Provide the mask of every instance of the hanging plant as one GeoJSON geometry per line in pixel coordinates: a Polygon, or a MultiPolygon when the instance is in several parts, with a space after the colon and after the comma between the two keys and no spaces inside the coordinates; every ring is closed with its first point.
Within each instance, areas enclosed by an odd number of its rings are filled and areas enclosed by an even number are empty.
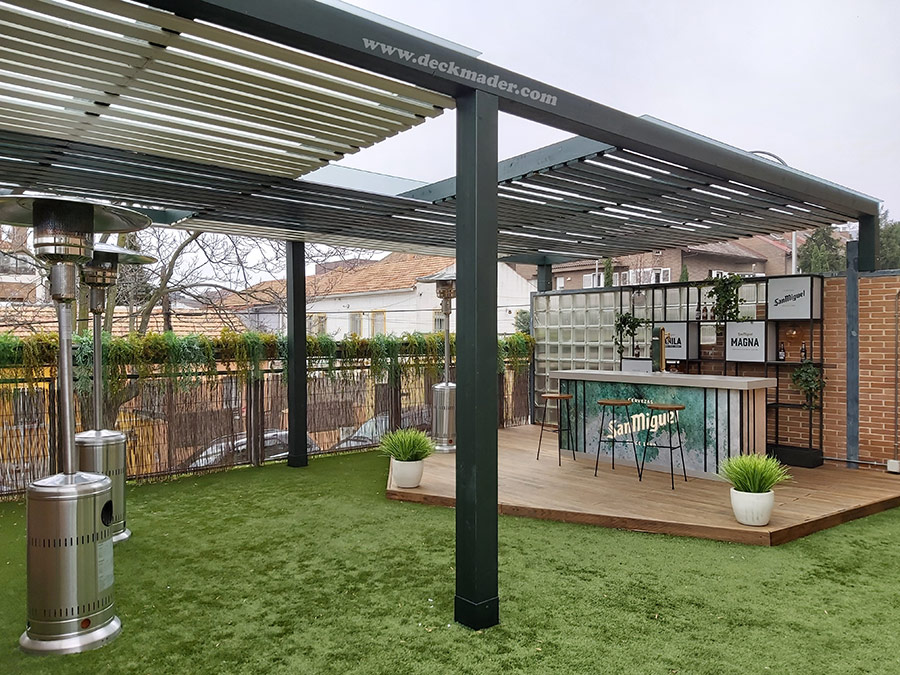
{"type": "Polygon", "coordinates": [[[804,360],[791,374],[791,379],[793,384],[802,393],[805,398],[804,407],[808,409],[814,409],[818,407],[820,398],[826,382],[819,367],[809,360],[804,360]]]}
{"type": "Polygon", "coordinates": [[[642,319],[635,316],[630,312],[616,313],[614,328],[614,343],[618,354],[621,360],[623,354],[626,341],[634,339],[639,328],[647,323],[647,319],[642,319]]]}
{"type": "Polygon", "coordinates": [[[708,287],[708,294],[713,300],[713,311],[717,326],[721,326],[725,321],[741,321],[745,320],[740,314],[740,303],[739,290],[743,283],[743,279],[740,275],[730,274],[701,282],[700,287],[708,287]]]}

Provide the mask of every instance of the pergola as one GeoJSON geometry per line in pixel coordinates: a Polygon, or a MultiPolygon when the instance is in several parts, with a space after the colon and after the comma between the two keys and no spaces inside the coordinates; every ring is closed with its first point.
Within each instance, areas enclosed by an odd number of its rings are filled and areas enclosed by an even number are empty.
{"type": "Polygon", "coordinates": [[[874,270],[878,244],[878,200],[649,118],[634,117],[475,58],[473,53],[310,0],[148,0],[143,6],[121,0],[4,0],[0,15],[4,40],[0,45],[0,189],[83,196],[141,207],[160,225],[288,240],[290,466],[306,465],[305,316],[304,242],[311,241],[456,255],[458,292],[458,386],[468,394],[460,397],[457,452],[456,619],[477,629],[498,623],[497,551],[496,262],[501,259],[539,264],[539,290],[547,290],[552,262],[641,252],[659,248],[859,221],[859,269],[874,270]],[[451,107],[457,109],[457,177],[392,198],[297,179],[310,171],[415,126],[451,107]],[[498,110],[574,133],[577,137],[497,164],[498,110]]]}

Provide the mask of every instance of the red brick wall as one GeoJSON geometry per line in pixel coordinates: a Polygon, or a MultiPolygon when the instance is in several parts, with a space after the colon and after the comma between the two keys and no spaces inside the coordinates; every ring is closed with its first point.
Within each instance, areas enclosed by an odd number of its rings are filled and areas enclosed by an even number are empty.
{"type": "MultiPolygon", "coordinates": [[[[894,299],[900,287],[900,276],[861,276],[859,281],[860,397],[860,413],[859,428],[861,460],[882,462],[893,457],[894,430],[894,299]]],[[[846,453],[846,282],[844,278],[831,278],[825,282],[825,375],[827,380],[824,399],[825,405],[825,439],[824,448],[826,456],[844,457],[846,453]]]]}

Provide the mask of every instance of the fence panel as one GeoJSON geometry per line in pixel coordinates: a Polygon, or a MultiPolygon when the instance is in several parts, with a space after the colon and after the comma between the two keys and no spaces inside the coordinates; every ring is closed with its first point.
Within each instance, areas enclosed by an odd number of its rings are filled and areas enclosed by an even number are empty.
{"type": "MultiPolygon", "coordinates": [[[[188,384],[159,375],[129,379],[125,401],[118,410],[116,428],[127,437],[127,477],[144,478],[218,469],[252,462],[251,448],[261,446],[260,461],[283,460],[287,454],[287,388],[282,371],[264,370],[260,383],[255,383],[257,414],[251,411],[250,384],[233,371],[222,370],[214,377],[199,376],[188,384]],[[259,420],[251,430],[251,419],[259,420]]],[[[368,367],[339,368],[330,372],[323,367],[311,367],[307,378],[309,454],[347,452],[375,446],[385,432],[398,427],[430,428],[431,420],[432,386],[442,378],[420,369],[402,369],[393,381],[385,374],[375,378],[368,367]]],[[[0,379],[0,499],[22,494],[28,483],[58,470],[48,448],[55,447],[56,405],[55,381],[47,378],[28,384],[18,378],[0,379]]],[[[508,370],[500,376],[499,426],[512,426],[528,422],[528,373],[508,370]]],[[[80,431],[90,424],[90,396],[77,395],[76,400],[76,431],[80,431]]]]}

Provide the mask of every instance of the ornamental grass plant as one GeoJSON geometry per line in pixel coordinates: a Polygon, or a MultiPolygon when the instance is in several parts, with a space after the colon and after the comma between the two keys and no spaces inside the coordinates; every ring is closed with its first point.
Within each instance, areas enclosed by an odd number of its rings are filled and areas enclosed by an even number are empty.
{"type": "Polygon", "coordinates": [[[791,479],[788,469],[774,457],[757,454],[746,454],[730,458],[723,463],[720,469],[720,475],[731,483],[735,490],[740,492],[757,493],[767,493],[776,485],[791,479]]]}
{"type": "Polygon", "coordinates": [[[383,435],[379,447],[380,453],[397,461],[415,461],[422,460],[434,453],[435,447],[433,442],[424,432],[414,429],[400,429],[383,435]]]}

